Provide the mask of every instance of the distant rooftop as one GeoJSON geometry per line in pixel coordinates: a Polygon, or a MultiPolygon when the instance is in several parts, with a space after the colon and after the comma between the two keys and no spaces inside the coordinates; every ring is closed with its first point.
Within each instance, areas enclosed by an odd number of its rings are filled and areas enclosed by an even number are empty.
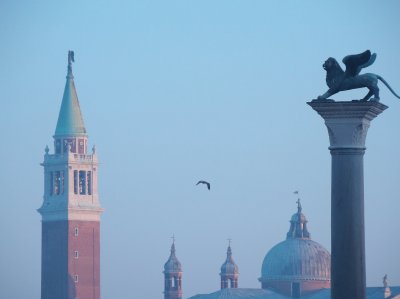
{"type": "MultiPolygon", "coordinates": [[[[231,289],[224,289],[208,294],[201,294],[188,298],[191,299],[286,299],[290,298],[267,289],[238,288],[234,289],[230,288],[231,289]]],[[[367,287],[366,292],[366,299],[384,299],[385,287],[367,287]]],[[[324,289],[299,297],[298,299],[331,299],[330,289],[324,289]]],[[[400,299],[400,285],[395,287],[390,287],[392,296],[385,298],[387,299],[400,299]]]]}

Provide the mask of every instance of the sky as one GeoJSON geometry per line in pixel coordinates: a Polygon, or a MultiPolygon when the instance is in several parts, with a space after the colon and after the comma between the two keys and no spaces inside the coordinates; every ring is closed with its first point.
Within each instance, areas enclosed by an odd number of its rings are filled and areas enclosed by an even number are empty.
{"type": "MultiPolygon", "coordinates": [[[[305,103],[327,91],[322,63],[329,57],[341,58],[370,49],[378,55],[376,62],[365,71],[380,74],[400,93],[400,3],[396,1],[207,1],[22,1],[1,0],[0,5],[0,89],[0,125],[2,166],[0,172],[2,245],[0,249],[0,298],[30,299],[40,297],[41,219],[36,210],[41,206],[43,194],[43,170],[41,165],[46,144],[53,150],[53,138],[65,83],[68,50],[75,50],[74,77],[80,103],[91,146],[95,143],[100,162],[99,185],[100,201],[105,210],[101,222],[101,298],[163,298],[163,266],[169,255],[172,234],[176,237],[176,253],[183,266],[183,298],[219,289],[219,270],[226,257],[227,239],[232,238],[233,256],[240,269],[239,286],[258,288],[262,262],[267,252],[285,238],[291,216],[296,210],[295,190],[299,190],[312,239],[330,250],[330,160],[328,135],[321,117],[305,103]],[[211,191],[194,184],[201,179],[211,182],[211,191]]],[[[381,102],[390,107],[371,123],[367,139],[367,150],[364,157],[367,285],[382,286],[382,277],[387,273],[389,285],[400,285],[400,208],[398,187],[400,178],[399,129],[400,102],[381,83],[381,102]]],[[[359,99],[365,95],[365,89],[340,93],[332,98],[338,100],[359,99]]]]}

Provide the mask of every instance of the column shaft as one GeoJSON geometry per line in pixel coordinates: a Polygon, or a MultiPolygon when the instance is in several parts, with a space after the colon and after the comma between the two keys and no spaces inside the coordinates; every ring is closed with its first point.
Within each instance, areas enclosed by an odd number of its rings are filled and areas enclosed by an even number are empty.
{"type": "Polygon", "coordinates": [[[331,265],[331,275],[332,281],[331,286],[332,298],[342,298],[362,299],[366,298],[365,255],[364,209],[363,157],[364,153],[364,149],[344,149],[338,150],[331,150],[332,160],[331,215],[331,242],[332,246],[331,265]]]}

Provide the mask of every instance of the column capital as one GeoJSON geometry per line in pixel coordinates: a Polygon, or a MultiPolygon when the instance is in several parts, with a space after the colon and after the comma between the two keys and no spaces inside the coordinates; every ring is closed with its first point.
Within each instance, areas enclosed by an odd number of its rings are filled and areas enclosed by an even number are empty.
{"type": "Polygon", "coordinates": [[[315,100],[307,103],[309,105],[325,120],[325,124],[328,130],[330,142],[330,150],[350,149],[359,150],[365,150],[365,142],[368,129],[371,121],[389,107],[379,102],[373,101],[360,102],[358,101],[350,101],[338,102],[323,100],[324,101],[315,100]]]}

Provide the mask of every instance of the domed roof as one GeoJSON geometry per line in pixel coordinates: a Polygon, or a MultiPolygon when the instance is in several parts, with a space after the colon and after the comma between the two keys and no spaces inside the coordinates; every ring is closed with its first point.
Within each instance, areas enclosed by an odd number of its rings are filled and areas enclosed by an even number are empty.
{"type": "Polygon", "coordinates": [[[230,246],[228,246],[227,252],[227,256],[226,261],[222,264],[221,269],[221,274],[219,275],[234,274],[238,274],[239,272],[238,267],[234,261],[232,257],[232,251],[230,246]]]}
{"type": "Polygon", "coordinates": [[[292,216],[290,221],[291,225],[286,240],[274,246],[267,254],[264,259],[262,267],[262,275],[259,281],[263,282],[273,280],[309,280],[330,281],[330,277],[331,267],[330,269],[331,258],[330,253],[321,245],[315,242],[310,239],[310,234],[307,229],[307,220],[302,211],[300,200],[298,200],[298,211],[292,216]]]}
{"type": "Polygon", "coordinates": [[[174,242],[171,247],[171,253],[168,260],[167,261],[164,266],[164,273],[173,273],[182,272],[182,268],[181,264],[177,258],[175,254],[175,247],[174,242]]]}
{"type": "Polygon", "coordinates": [[[293,239],[288,239],[274,246],[267,254],[263,262],[262,269],[262,274],[261,281],[272,280],[330,280],[330,253],[321,245],[309,239],[291,238],[293,239]]]}

